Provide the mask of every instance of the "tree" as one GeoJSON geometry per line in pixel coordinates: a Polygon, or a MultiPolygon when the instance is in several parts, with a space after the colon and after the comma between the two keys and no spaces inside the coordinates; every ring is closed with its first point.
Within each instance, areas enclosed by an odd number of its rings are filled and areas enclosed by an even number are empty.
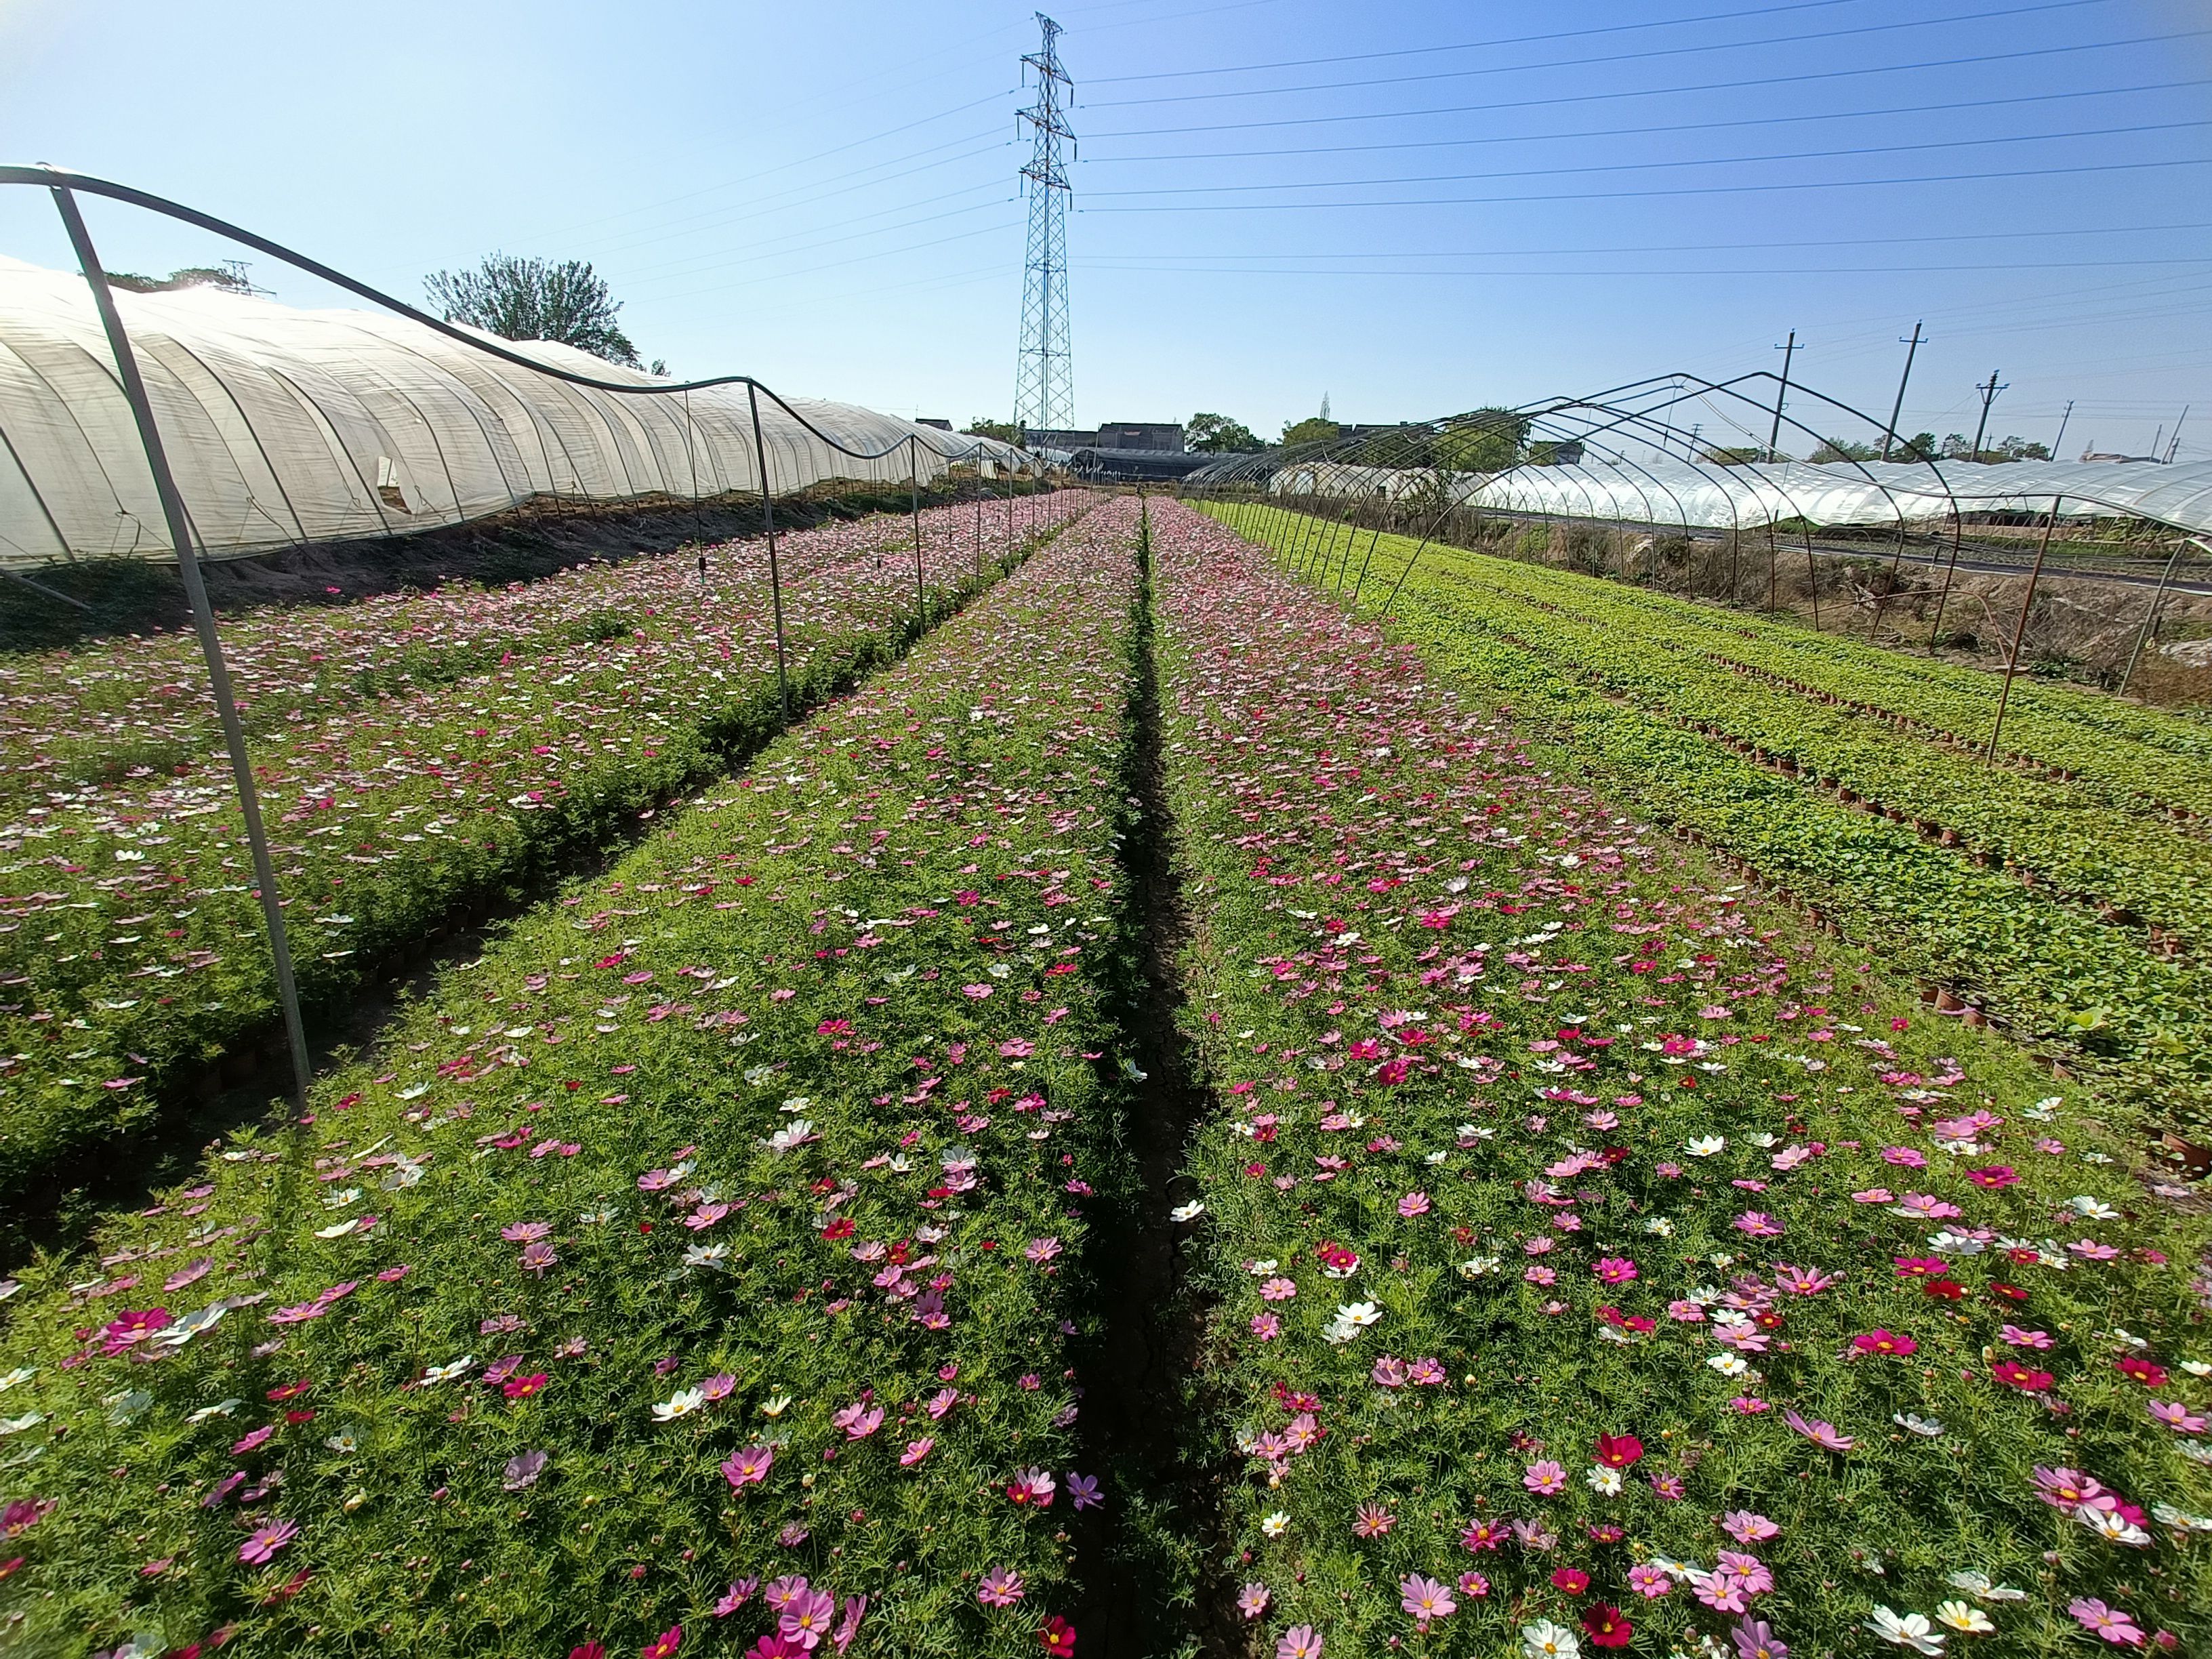
{"type": "Polygon", "coordinates": [[[1936,459],[1942,451],[1940,442],[1932,432],[1923,431],[1892,448],[1892,459],[1907,461],[1924,461],[1936,459]]]}
{"type": "Polygon", "coordinates": [[[1259,452],[1266,447],[1252,430],[1240,422],[1219,414],[1200,412],[1194,415],[1186,425],[1186,444],[1192,452],[1212,453],[1238,453],[1259,452]]]}
{"type": "Polygon", "coordinates": [[[1018,444],[1021,437],[1019,428],[1012,422],[1001,422],[981,416],[972,417],[963,431],[967,434],[980,436],[1011,445],[1018,444]]]}
{"type": "Polygon", "coordinates": [[[1702,459],[1708,463],[1725,466],[1755,465],[1766,459],[1766,452],[1760,447],[1708,447],[1702,459]]]}
{"type": "Polygon", "coordinates": [[[1880,448],[1876,446],[1833,437],[1824,439],[1813,453],[1810,459],[1814,463],[1844,461],[1871,461],[1880,458],[1880,448]]]}
{"type": "Polygon", "coordinates": [[[106,272],[110,287],[141,293],[168,292],[198,287],[209,287],[236,294],[252,294],[254,290],[246,278],[235,270],[220,267],[187,267],[173,270],[166,280],[133,273],[106,272]]]}
{"type": "Polygon", "coordinates": [[[571,260],[558,263],[495,253],[471,270],[435,272],[424,280],[430,303],[447,321],[465,323],[511,340],[558,342],[625,367],[639,367],[638,354],[615,319],[621,307],[588,261],[571,260]]]}
{"type": "Polygon", "coordinates": [[[1452,418],[1433,441],[1434,465],[1457,471],[1492,473],[1505,471],[1526,459],[1530,418],[1509,409],[1484,407],[1452,418]]]}
{"type": "Polygon", "coordinates": [[[1285,445],[1298,445],[1319,443],[1333,441],[1340,435],[1340,428],[1333,420],[1319,416],[1292,422],[1285,422],[1281,441],[1285,445]]]}

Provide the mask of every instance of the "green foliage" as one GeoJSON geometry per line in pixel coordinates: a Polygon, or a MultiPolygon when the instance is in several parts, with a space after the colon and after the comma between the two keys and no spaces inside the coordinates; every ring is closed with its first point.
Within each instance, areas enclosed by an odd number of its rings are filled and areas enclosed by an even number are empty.
{"type": "Polygon", "coordinates": [[[562,1654],[591,1639],[629,1654],[679,1624],[685,1651],[735,1652],[775,1624],[757,1587],[787,1573],[871,1601],[851,1656],[1036,1653],[1043,1616],[1067,1607],[1076,1551],[1099,1552],[1099,1519],[1069,1512],[1077,1401],[1063,1324],[1086,1318],[1088,1210],[1126,1203],[1115,1155],[1120,1071],[1106,1000],[1124,953],[1120,842],[1133,676],[1133,503],[1111,509],[866,689],[783,737],[750,773],[711,783],[643,845],[441,979],[365,1059],[325,1079],[297,1124],[233,1136],[191,1187],[109,1226],[100,1265],[40,1261],[1,1290],[9,1516],[0,1618],[22,1652],[76,1656],[135,1638],[149,1655],[229,1634],[231,1653],[562,1654]],[[170,1347],[82,1339],[129,1310],[214,1310],[210,1328],[170,1347]],[[1053,1470],[1062,1486],[1049,1511],[1010,1504],[1005,1490],[1025,1466],[1053,1470]],[[983,1572],[1018,1570],[1027,1595],[1004,1611],[978,1602],[983,1572]],[[300,1528],[265,1566],[240,1557],[241,1544],[280,1518],[300,1528]],[[724,1462],[748,1445],[774,1451],[763,1479],[736,1485],[724,1462]],[[715,1605],[738,1579],[757,1586],[727,1617],[715,1605]]]}
{"type": "Polygon", "coordinates": [[[1021,438],[1021,429],[1015,422],[997,421],[981,416],[973,418],[963,429],[965,434],[988,438],[1011,445],[1019,444],[1021,438]]]}
{"type": "Polygon", "coordinates": [[[146,293],[172,292],[204,286],[236,294],[252,294],[251,283],[235,270],[223,266],[183,267],[172,271],[167,278],[156,278],[134,273],[105,272],[109,286],[131,292],[146,293]]]}
{"type": "Polygon", "coordinates": [[[1200,412],[1191,416],[1185,428],[1187,447],[1194,452],[1212,453],[1257,453],[1267,447],[1245,424],[1222,415],[1200,412]]]}
{"type": "Polygon", "coordinates": [[[1824,438],[1811,454],[1810,460],[1815,464],[1847,461],[1869,461],[1878,459],[1881,453],[1879,445],[1862,443],[1846,439],[1824,438]]]}
{"type": "Polygon", "coordinates": [[[1431,441],[1432,465],[1454,471],[1487,473],[1505,471],[1526,459],[1530,417],[1508,409],[1485,407],[1453,418],[1431,441]]]}
{"type": "MultiPolygon", "coordinates": [[[[1194,1255],[1217,1303],[1206,1382],[1241,1475],[1227,1501],[1237,1577],[1267,1589],[1267,1632],[1308,1623],[1346,1649],[1498,1656],[1539,1616],[1574,1626],[1596,1600],[1625,1610],[1639,1653],[1728,1651],[1731,1624],[1670,1568],[1656,1600],[1633,1593],[1632,1565],[1713,1563],[1737,1547],[1771,1569],[1750,1611],[1796,1652],[1875,1654],[1874,1613],[1980,1609],[1995,1633],[1948,1640],[1995,1656],[2091,1651],[2069,1604],[2097,1596],[2189,1651],[2211,1639],[2212,1576],[2192,1519],[2212,1510],[2212,1465],[2150,1409],[2203,1421],[2203,1223],[2150,1202],[2090,1103],[1995,1036],[1931,1017],[1888,970],[1911,942],[1891,933],[1832,946],[1712,860],[1662,842],[1632,814],[1702,800],[1735,813],[1693,825],[1807,893],[1755,831],[1785,821],[1792,785],[1701,765],[1699,744],[1599,692],[1544,679],[1559,642],[1516,642],[1534,608],[1498,612],[1478,557],[1408,580],[1390,645],[1207,543],[1161,565],[1163,666],[1183,689],[1169,729],[1169,783],[1200,930],[1185,955],[1191,1042],[1233,1119],[1201,1132],[1190,1165],[1206,1212],[1194,1255]],[[2144,1516],[2130,1543],[2109,1542],[2039,1485],[2038,1470],[2086,1470],[2144,1516]],[[1468,1567],[1487,1579],[1423,1634],[1397,1594],[1411,1572],[1450,1584],[1468,1567]],[[1596,1441],[1636,1436],[1615,1495],[1596,1441]],[[2024,1594],[1984,1603],[1956,1575],[1980,1572],[2024,1594]],[[1739,1546],[1718,1523],[1740,1512],[1778,1535],[1739,1546]],[[1819,1447],[1788,1412],[1836,1429],[1845,1449],[1819,1447]],[[1560,1589],[1554,1569],[1587,1572],[1587,1592],[1560,1589]]],[[[1826,848],[1836,877],[1874,872],[1864,832],[1826,848]]],[[[1243,527],[1295,547],[1290,516],[1231,509],[1243,527]]],[[[1613,626],[1632,647],[1660,630],[1657,607],[1613,626]]],[[[1911,926],[1944,930],[1954,915],[1912,894],[1911,926]]]]}
{"type": "Polygon", "coordinates": [[[616,321],[622,307],[587,260],[556,261],[494,253],[471,270],[434,272],[424,279],[430,306],[447,321],[464,323],[511,340],[559,342],[625,367],[640,367],[636,349],[616,321]]]}
{"type": "Polygon", "coordinates": [[[1281,442],[1285,445],[1320,444],[1333,441],[1340,435],[1340,429],[1337,423],[1325,416],[1317,416],[1284,424],[1281,442]]]}

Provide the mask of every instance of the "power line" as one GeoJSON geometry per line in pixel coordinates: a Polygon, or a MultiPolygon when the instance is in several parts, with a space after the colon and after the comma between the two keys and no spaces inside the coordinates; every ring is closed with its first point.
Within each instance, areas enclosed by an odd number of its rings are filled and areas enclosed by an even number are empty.
{"type": "MultiPolygon", "coordinates": [[[[1002,194],[991,200],[877,228],[778,248],[764,248],[757,257],[769,259],[786,258],[896,231],[914,228],[1003,205],[1012,198],[1002,194]]],[[[696,274],[691,268],[662,267],[659,272],[625,279],[637,284],[696,274]]],[[[729,257],[722,253],[699,256],[688,263],[693,266],[701,262],[717,262],[729,257]]],[[[975,188],[1004,189],[995,182],[988,186],[978,186],[952,194],[967,194],[975,188]]],[[[788,237],[774,240],[789,241],[788,237]]]]}
{"type": "Polygon", "coordinates": [[[2212,35],[2212,27],[2118,40],[1838,70],[1811,71],[1785,76],[1766,75],[1735,80],[1557,95],[1541,98],[1407,110],[1395,109],[1332,115],[1310,115],[1164,128],[1133,129],[1095,134],[1094,140],[1167,136],[1203,132],[1254,131],[1279,127],[1313,127],[1356,122],[1474,113],[1698,93],[1785,87],[1924,70],[1971,66],[2077,54],[2088,50],[2167,44],[2212,35]]]}
{"type": "Polygon", "coordinates": [[[1559,177],[1592,173],[1624,173],[1670,168],[1750,165],[1820,159],[1835,159],[2118,136],[2212,127],[2212,118],[2203,118],[2066,132],[2008,135],[1732,157],[1673,159],[1638,162],[1603,162],[1540,168],[1514,168],[1474,173],[1404,176],[1334,181],[1320,180],[1120,189],[1090,192],[1095,197],[1111,198],[1245,193],[1269,191],[1358,188],[1483,181],[1501,179],[1559,177]]]}
{"type": "Polygon", "coordinates": [[[1153,162],[1255,159],[1467,147],[1492,144],[1650,136],[1850,119],[1881,118],[1965,110],[1980,112],[2019,105],[2196,88],[2212,84],[2212,77],[2122,88],[2081,89],[2002,98],[1973,99],[1942,103],[1689,123],[1590,129],[1544,134],[1485,134],[1468,137],[1408,140],[1375,143],[1133,155],[1090,156],[1087,166],[1134,165],[1153,162]]]}
{"type": "Polygon", "coordinates": [[[1747,40],[1734,40],[1572,58],[1557,58],[1522,64],[1497,64],[1386,77],[1304,83],[1284,88],[1236,89],[1164,95],[1160,97],[1104,100],[1092,107],[1117,108],[1270,96],[1385,86],[1395,88],[1421,82],[1565,68],[1579,68],[1783,45],[1825,41],[1960,23],[2015,19],[2022,15],[2106,3],[2108,0],[2039,0],[2038,3],[1939,17],[1914,18],[1850,27],[1747,40]]]}
{"type": "MultiPolygon", "coordinates": [[[[1488,258],[1747,251],[1802,248],[1835,249],[1836,238],[1826,237],[1808,240],[1741,242],[1700,241],[1680,244],[1638,243],[1596,246],[1358,252],[1335,249],[1325,253],[1207,253],[1187,255],[1092,255],[1084,263],[1103,266],[1119,260],[1199,259],[1263,260],[1330,258],[1364,260],[1488,258]]],[[[1853,236],[1854,246],[1890,246],[2087,235],[2108,235],[2212,230],[2212,221],[2176,224],[2088,227],[2047,227],[2026,229],[1886,237],[1853,236]]]]}
{"type": "Polygon", "coordinates": [[[1867,187],[2115,173],[2207,164],[2212,156],[1991,172],[1909,176],[1883,179],[1795,181],[1782,183],[1671,187],[1664,189],[1431,198],[1397,198],[1378,201],[1198,204],[1093,208],[1084,211],[1103,213],[1249,212],[1293,210],[1420,207],[1644,198],[1729,194],[1766,193],[1785,191],[1867,187]]]}
{"type": "Polygon", "coordinates": [[[1214,74],[1243,73],[1413,57],[1428,57],[1442,52],[1497,48],[1506,46],[1540,43],[1602,34],[1615,35],[1632,32],[1831,8],[1854,0],[1798,0],[1797,3],[1767,6],[1527,35],[1495,38],[1492,40],[1255,64],[1163,71],[1140,75],[1099,77],[1090,83],[1095,85],[1166,81],[1214,74]]]}

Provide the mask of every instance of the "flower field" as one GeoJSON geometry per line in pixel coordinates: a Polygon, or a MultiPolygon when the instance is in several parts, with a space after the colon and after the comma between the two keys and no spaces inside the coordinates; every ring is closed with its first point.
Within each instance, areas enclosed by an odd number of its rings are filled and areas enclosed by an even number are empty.
{"type": "Polygon", "coordinates": [[[2203,1227],[2154,1207],[2128,1178],[2126,1150],[2008,1044],[1929,1016],[1869,958],[1809,934],[1525,747],[1476,660],[1385,641],[1205,519],[1162,521],[1155,550],[1170,785],[1198,933],[1185,957],[1189,1030],[1224,1115],[1193,1147],[1195,1239],[1214,1298],[1207,1364],[1243,1482],[1230,1502],[1240,1610],[1279,1654],[1582,1652],[2048,1654],[2212,1642],[2212,1491],[2203,1227]]]}
{"type": "MultiPolygon", "coordinates": [[[[1973,757],[1990,688],[1974,675],[1529,567],[1431,549],[1388,622],[1302,575],[1364,553],[1315,520],[1129,498],[1066,497],[932,523],[919,619],[909,546],[880,525],[785,538],[799,708],[781,723],[761,572],[717,549],[707,596],[686,558],[233,624],[304,978],[326,1007],[490,895],[519,914],[325,1065],[308,1107],[231,1130],[68,1251],[0,1243],[0,1656],[876,1659],[920,1656],[1512,1659],[2020,1659],[2212,1650],[2212,1219],[2142,1152],[2142,1129],[2212,1116],[2196,955],[2206,929],[2201,727],[2024,683],[1999,766],[1973,757]]],[[[13,659],[41,757],[0,798],[0,1201],[139,1121],[186,1111],[186,1082],[269,1025],[268,969],[218,759],[167,690],[184,659],[166,639],[81,660],[13,659]],[[173,775],[112,775],[114,743],[173,775]],[[64,742],[71,708],[117,722],[64,742]]]]}
{"type": "MultiPolygon", "coordinates": [[[[2018,679],[1996,768],[1981,760],[1998,695],[1994,678],[1582,577],[1431,547],[1404,587],[1398,625],[1449,672],[1534,728],[1564,738],[1604,782],[1679,830],[1738,856],[1964,1012],[1981,1009],[2158,1126],[2203,1142],[2212,1119],[2212,1014],[2194,964],[2207,939],[2212,735],[2199,722],[2018,679]]],[[[1237,512],[1254,532],[1296,547],[1301,530],[1287,515],[1237,512]]],[[[1375,565],[1392,578],[1416,544],[1384,536],[1375,565]]],[[[1389,582],[1372,581],[1361,599],[1369,607],[1387,599],[1389,582]]]]}
{"type": "Polygon", "coordinates": [[[1115,1200],[1118,1059],[1103,1000],[1123,926],[1117,862],[1135,672],[1136,512],[1126,502],[1092,514],[915,652],[681,805],[642,845],[540,910],[398,1018],[374,1054],[326,1077],[298,1126],[234,1135],[192,1182],[102,1231],[97,1265],[41,1259],[7,1282],[0,1345],[0,1643],[25,1652],[738,1653],[1032,1653],[1064,1623],[1078,1554],[1117,1496],[1077,1462],[1069,1340],[1084,1318],[1090,1209],[1115,1200]]]}
{"type": "MultiPolygon", "coordinates": [[[[351,609],[308,612],[289,643],[264,619],[250,623],[242,656],[261,698],[305,656],[327,659],[333,685],[361,687],[416,649],[414,637],[514,639],[511,660],[432,689],[313,705],[258,722],[252,749],[285,899],[303,1000],[329,1007],[467,907],[525,891],[564,856],[615,837],[663,799],[771,734],[781,720],[765,559],[750,545],[709,552],[717,585],[702,593],[691,561],[672,555],[554,580],[518,594],[437,596],[363,609],[404,612],[404,638],[351,609]]],[[[209,1061],[267,1032],[276,1014],[266,945],[226,763],[202,734],[173,773],[18,799],[0,824],[0,1212],[53,1164],[149,1119],[179,1087],[215,1085],[209,1061]]],[[[1071,506],[1067,497],[1025,498],[1010,520],[961,508],[938,509],[926,542],[921,613],[912,551],[883,521],[789,536],[785,606],[794,703],[805,708],[883,661],[1058,527],[1071,506]]],[[[184,642],[150,641],[148,667],[125,652],[100,685],[156,697],[184,642]]],[[[183,744],[192,724],[180,716],[161,739],[183,744]]],[[[54,659],[40,659],[50,689],[60,682],[54,659]]]]}

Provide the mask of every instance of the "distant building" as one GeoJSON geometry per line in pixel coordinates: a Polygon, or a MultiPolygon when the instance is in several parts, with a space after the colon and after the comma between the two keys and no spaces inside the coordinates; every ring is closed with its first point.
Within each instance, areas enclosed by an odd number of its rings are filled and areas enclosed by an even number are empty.
{"type": "Polygon", "coordinates": [[[1093,429],[1041,429],[1026,432],[1025,443],[1030,449],[1043,447],[1073,452],[1086,448],[1182,453],[1185,452],[1185,433],[1180,422],[1109,422],[1093,429]]]}
{"type": "Polygon", "coordinates": [[[948,419],[931,417],[916,417],[914,424],[948,432],[952,430],[951,423],[948,419]]]}
{"type": "Polygon", "coordinates": [[[1068,468],[1079,477],[1112,482],[1172,481],[1180,479],[1220,459],[1214,455],[1182,450],[1146,450],[1103,446],[1086,446],[1073,450],[1068,468]]]}

